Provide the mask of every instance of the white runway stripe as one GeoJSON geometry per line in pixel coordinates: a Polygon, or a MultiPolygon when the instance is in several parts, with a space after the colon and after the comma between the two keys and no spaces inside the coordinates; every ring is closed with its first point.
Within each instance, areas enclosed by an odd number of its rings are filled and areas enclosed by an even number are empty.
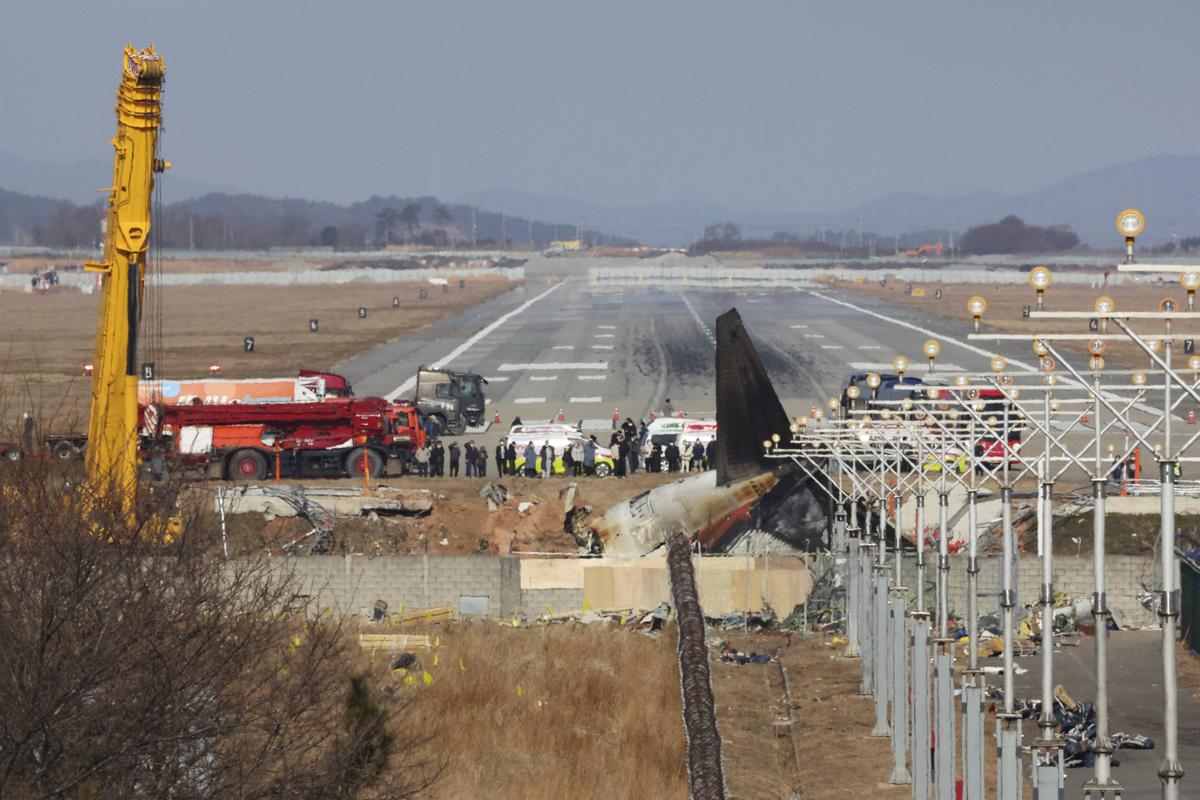
{"type": "Polygon", "coordinates": [[[575,349],[574,345],[559,345],[552,348],[554,350],[573,350],[575,349]]]}
{"type": "Polygon", "coordinates": [[[807,329],[808,325],[804,324],[792,324],[794,325],[790,325],[791,329],[807,329]]]}
{"type": "Polygon", "coordinates": [[[552,381],[556,381],[558,376],[556,375],[535,375],[530,377],[531,381],[539,382],[552,381]]]}
{"type": "Polygon", "coordinates": [[[804,334],[804,338],[817,339],[824,338],[824,334],[804,334]]]}
{"type": "Polygon", "coordinates": [[[596,334],[594,338],[603,339],[610,339],[615,338],[615,334],[596,334]]]}
{"type": "Polygon", "coordinates": [[[522,398],[518,398],[511,401],[514,404],[530,404],[545,403],[545,397],[524,397],[522,398]]]}
{"type": "Polygon", "coordinates": [[[613,325],[598,325],[597,328],[604,330],[615,330],[617,326],[613,325]]]}
{"type": "MultiPolygon", "coordinates": [[[[873,362],[849,362],[848,366],[857,371],[872,371],[894,373],[895,370],[891,363],[873,362]]],[[[963,367],[950,363],[943,363],[939,361],[935,365],[938,373],[961,372],[965,371],[963,367]]],[[[913,363],[910,374],[922,375],[927,368],[927,364],[919,364],[913,363]]]]}
{"type": "Polygon", "coordinates": [[[490,383],[505,382],[509,380],[509,376],[485,376],[485,380],[490,383]]]}
{"type": "Polygon", "coordinates": [[[510,372],[536,370],[607,370],[609,362],[602,361],[598,362],[554,362],[532,363],[503,363],[497,369],[501,372],[510,372]]]}
{"type": "Polygon", "coordinates": [[[592,345],[591,349],[596,350],[602,350],[609,351],[615,348],[611,345],[592,345]]]}
{"type": "Polygon", "coordinates": [[[577,377],[580,380],[587,380],[592,381],[599,380],[603,381],[608,377],[605,375],[581,375],[577,377]]]}
{"type": "Polygon", "coordinates": [[[842,345],[821,345],[821,349],[830,350],[839,350],[844,349],[842,345]]]}
{"type": "MultiPolygon", "coordinates": [[[[498,318],[473,335],[453,350],[445,357],[434,362],[431,367],[435,369],[443,368],[509,320],[522,313],[537,302],[549,295],[564,284],[560,281],[536,296],[498,318]]],[[[416,378],[414,375],[386,395],[385,399],[391,401],[408,392],[415,386],[416,378]]]]}
{"type": "Polygon", "coordinates": [[[569,397],[569,403],[597,403],[602,402],[602,397],[596,396],[594,397],[569,397]]]}

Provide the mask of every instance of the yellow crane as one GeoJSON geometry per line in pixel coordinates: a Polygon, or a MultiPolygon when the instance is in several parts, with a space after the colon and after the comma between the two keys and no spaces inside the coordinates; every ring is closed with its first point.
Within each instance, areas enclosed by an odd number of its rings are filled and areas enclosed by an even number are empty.
{"type": "Polygon", "coordinates": [[[130,511],[138,473],[138,405],[137,332],[141,313],[150,230],[154,175],[171,166],[157,158],[157,144],[161,121],[161,96],[165,73],[164,63],[152,45],[141,51],[128,44],[124,47],[122,71],[116,102],[117,131],[112,143],[115,149],[113,183],[110,189],[104,231],[103,261],[85,263],[84,269],[101,274],[100,307],[93,369],[86,463],[88,480],[95,491],[118,491],[125,510],[130,511]]]}

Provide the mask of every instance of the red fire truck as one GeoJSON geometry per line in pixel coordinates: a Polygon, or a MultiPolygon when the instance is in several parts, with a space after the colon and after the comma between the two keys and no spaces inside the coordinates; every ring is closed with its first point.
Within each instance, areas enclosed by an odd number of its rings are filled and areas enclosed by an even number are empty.
{"type": "Polygon", "coordinates": [[[261,480],[273,475],[292,478],[362,476],[364,470],[375,476],[384,472],[393,447],[387,402],[379,398],[336,398],[321,403],[203,404],[146,407],[146,428],[161,431],[161,441],[184,462],[218,468],[222,477],[231,479],[261,480]],[[161,414],[161,424],[154,418],[161,414]]]}

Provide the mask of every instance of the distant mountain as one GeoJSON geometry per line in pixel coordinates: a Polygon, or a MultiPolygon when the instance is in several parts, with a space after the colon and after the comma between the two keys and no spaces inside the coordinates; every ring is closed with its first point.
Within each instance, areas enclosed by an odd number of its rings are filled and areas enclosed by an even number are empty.
{"type": "MultiPolygon", "coordinates": [[[[0,150],[0,185],[11,191],[34,196],[61,198],[80,204],[88,205],[103,196],[97,190],[112,183],[112,160],[96,158],[62,164],[23,158],[0,150]]],[[[179,176],[172,170],[167,180],[163,181],[164,202],[182,200],[217,191],[229,191],[227,187],[195,181],[179,176]]]]}
{"type": "Polygon", "coordinates": [[[1114,222],[1118,211],[1133,206],[1147,214],[1147,243],[1167,242],[1175,232],[1182,236],[1200,234],[1200,156],[1160,155],[1092,170],[1029,192],[1010,194],[982,191],[942,197],[911,193],[894,193],[854,207],[820,212],[788,212],[731,208],[712,203],[682,201],[633,204],[601,204],[516,190],[492,189],[463,196],[463,200],[523,214],[585,220],[586,224],[655,245],[685,245],[695,240],[704,224],[727,221],[736,222],[747,236],[765,236],[777,230],[805,234],[818,229],[849,230],[859,226],[876,235],[893,236],[919,230],[951,230],[961,232],[972,226],[996,221],[1012,213],[1035,225],[1069,224],[1086,244],[1098,247],[1119,247],[1114,222]]]}
{"type": "MultiPolygon", "coordinates": [[[[292,198],[278,198],[249,194],[208,193],[194,198],[165,203],[155,222],[155,232],[164,247],[202,250],[321,246],[354,249],[408,241],[438,247],[495,246],[503,237],[515,245],[531,244],[542,250],[555,240],[575,238],[575,221],[557,223],[486,210],[463,204],[443,204],[433,197],[374,197],[348,205],[292,198]],[[386,210],[393,216],[391,227],[386,230],[379,225],[386,210]],[[403,210],[415,206],[415,220],[406,225],[403,210]]],[[[104,198],[98,195],[81,204],[0,189],[0,243],[73,248],[95,246],[104,198]]],[[[580,232],[586,241],[619,244],[631,243],[585,226],[580,232]]]]}

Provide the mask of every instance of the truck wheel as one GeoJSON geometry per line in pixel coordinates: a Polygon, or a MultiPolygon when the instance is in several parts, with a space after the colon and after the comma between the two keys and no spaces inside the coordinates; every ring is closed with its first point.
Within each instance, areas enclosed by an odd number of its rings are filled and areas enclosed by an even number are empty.
{"type": "Polygon", "coordinates": [[[258,450],[244,449],[235,452],[230,458],[228,468],[229,479],[254,480],[261,480],[266,478],[268,469],[267,460],[258,450]]]}
{"type": "Polygon", "coordinates": [[[53,447],[52,451],[55,457],[61,460],[67,461],[75,459],[78,452],[75,446],[70,441],[59,441],[53,447]]]}
{"type": "Polygon", "coordinates": [[[383,460],[375,450],[357,447],[350,452],[346,459],[346,472],[353,477],[363,477],[363,471],[364,451],[366,454],[367,468],[371,477],[377,477],[383,474],[383,460]]]}
{"type": "Polygon", "coordinates": [[[596,462],[594,469],[594,474],[598,477],[606,477],[610,475],[612,471],[610,465],[606,462],[596,462]]]}
{"type": "Polygon", "coordinates": [[[464,434],[466,432],[467,424],[464,418],[460,417],[456,424],[448,429],[449,434],[455,436],[464,434]]]}

